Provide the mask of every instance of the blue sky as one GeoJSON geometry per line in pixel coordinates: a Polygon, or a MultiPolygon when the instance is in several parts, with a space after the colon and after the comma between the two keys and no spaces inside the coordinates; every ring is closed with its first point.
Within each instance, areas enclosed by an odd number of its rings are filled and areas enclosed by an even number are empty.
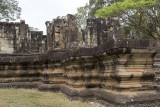
{"type": "MultiPolygon", "coordinates": [[[[77,7],[79,7],[84,5],[89,1],[87,0],[16,0],[19,2],[19,6],[22,8],[21,19],[25,20],[27,24],[28,24],[33,27],[35,27],[42,31],[44,31],[44,35],[46,33],[46,29],[45,24],[46,21],[50,21],[58,16],[65,16],[69,13],[70,14],[75,14],[76,12],[77,7]]],[[[17,21],[19,21],[18,19],[17,21]]]]}

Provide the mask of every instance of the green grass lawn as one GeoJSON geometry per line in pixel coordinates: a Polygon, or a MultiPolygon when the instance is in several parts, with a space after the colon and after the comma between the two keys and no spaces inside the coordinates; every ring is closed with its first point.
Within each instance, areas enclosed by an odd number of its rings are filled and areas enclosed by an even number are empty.
{"type": "Polygon", "coordinates": [[[17,89],[0,89],[0,107],[92,107],[92,105],[91,104],[78,101],[70,101],[64,94],[60,93],[45,92],[41,92],[36,90],[17,89]]]}

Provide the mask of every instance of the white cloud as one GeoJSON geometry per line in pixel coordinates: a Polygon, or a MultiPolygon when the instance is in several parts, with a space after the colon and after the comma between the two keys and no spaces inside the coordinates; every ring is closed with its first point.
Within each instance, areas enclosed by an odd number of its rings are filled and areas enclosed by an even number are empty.
{"type": "MultiPolygon", "coordinates": [[[[77,7],[79,7],[85,5],[86,2],[88,2],[88,0],[16,0],[19,2],[19,6],[22,8],[22,12],[21,19],[27,20],[26,21],[26,23],[33,27],[39,28],[40,30],[44,31],[44,33],[46,32],[45,21],[50,21],[58,16],[65,16],[69,13],[71,14],[75,14],[76,12],[77,7]]],[[[17,21],[19,21],[18,19],[17,21]]]]}

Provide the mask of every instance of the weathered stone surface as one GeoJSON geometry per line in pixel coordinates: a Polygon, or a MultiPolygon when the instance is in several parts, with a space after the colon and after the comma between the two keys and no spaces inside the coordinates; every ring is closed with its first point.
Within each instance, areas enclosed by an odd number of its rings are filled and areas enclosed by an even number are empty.
{"type": "Polygon", "coordinates": [[[39,33],[35,31],[30,32],[29,27],[27,24],[26,25],[24,20],[20,20],[22,21],[19,23],[14,23],[0,22],[0,53],[27,53],[25,52],[29,53],[31,51],[38,51],[43,49],[38,49],[42,47],[42,38],[43,32],[39,31],[39,33]],[[38,36],[39,35],[38,39],[36,36],[38,36]],[[34,39],[37,38],[36,40],[34,39]]]}
{"type": "Polygon", "coordinates": [[[153,84],[155,88],[159,91],[160,87],[160,54],[159,53],[155,56],[154,61],[154,71],[155,73],[154,84],[153,84]]]}
{"type": "Polygon", "coordinates": [[[83,30],[83,39],[87,47],[77,47],[77,43],[78,31],[75,16],[69,14],[65,17],[59,17],[50,22],[46,21],[47,31],[46,37],[41,31],[29,31],[28,26],[23,20],[21,23],[0,23],[0,46],[1,50],[0,59],[0,88],[10,87],[21,88],[37,88],[43,91],[49,90],[52,91],[61,91],[73,98],[79,97],[85,99],[90,99],[94,98],[100,100],[107,106],[123,106],[150,105],[159,104],[160,97],[158,92],[156,92],[154,87],[159,87],[159,70],[158,66],[159,60],[158,54],[154,62],[154,57],[157,53],[157,49],[155,47],[160,41],[151,40],[129,39],[123,39],[123,32],[118,21],[111,19],[89,19],[87,22],[87,26],[85,30],[83,30]],[[156,74],[153,66],[153,62],[156,67],[156,74]],[[6,54],[11,53],[13,54],[6,54]]]}
{"type": "Polygon", "coordinates": [[[31,31],[31,47],[30,51],[35,52],[42,52],[42,40],[43,32],[41,31],[31,31]]]}
{"type": "Polygon", "coordinates": [[[74,57],[76,58],[70,58],[70,60],[68,63],[67,61],[65,65],[66,67],[65,73],[64,75],[66,80],[66,84],[71,86],[74,87],[83,87],[85,86],[84,82],[84,78],[82,76],[84,72],[84,64],[82,59],[78,57],[74,57]]]}
{"type": "Polygon", "coordinates": [[[87,25],[85,29],[83,30],[82,31],[83,41],[84,41],[86,46],[91,47],[95,47],[99,45],[104,44],[108,41],[113,40],[118,41],[116,40],[122,39],[124,38],[123,31],[118,21],[117,20],[109,19],[111,18],[105,19],[98,18],[96,19],[88,19],[87,21],[87,25]]]}
{"type": "Polygon", "coordinates": [[[47,69],[46,70],[45,68],[42,74],[44,78],[42,80],[44,83],[49,84],[64,84],[65,82],[63,74],[64,74],[64,70],[61,63],[57,61],[55,62],[48,62],[47,66],[48,65],[47,69]]]}
{"type": "Polygon", "coordinates": [[[47,36],[46,35],[42,35],[42,52],[43,52],[47,51],[47,36]]]}
{"type": "Polygon", "coordinates": [[[43,81],[47,83],[64,83],[65,80],[67,82],[65,83],[74,87],[85,87],[89,88],[90,87],[102,87],[104,86],[109,88],[122,89],[133,89],[135,88],[139,90],[142,89],[151,89],[153,88],[152,84],[154,77],[153,61],[153,57],[156,53],[154,49],[146,48],[152,46],[151,41],[149,40],[125,40],[125,39],[115,43],[115,41],[106,43],[95,48],[81,48],[77,50],[63,51],[55,51],[43,54],[29,54],[23,55],[25,54],[0,55],[0,61],[2,66],[1,69],[5,72],[1,72],[1,77],[10,76],[19,76],[21,74],[27,76],[26,80],[30,76],[30,72],[36,76],[38,72],[40,76],[42,73],[43,75],[39,77],[44,77],[43,81]],[[13,70],[16,72],[11,72],[11,74],[7,73],[7,71],[11,71],[13,70]]]}
{"type": "Polygon", "coordinates": [[[58,17],[51,22],[47,21],[46,23],[47,29],[47,40],[48,46],[47,44],[48,50],[59,50],[72,48],[73,45],[71,45],[75,42],[77,42],[78,36],[78,30],[77,26],[76,17],[73,15],[69,14],[65,17],[58,17]]]}

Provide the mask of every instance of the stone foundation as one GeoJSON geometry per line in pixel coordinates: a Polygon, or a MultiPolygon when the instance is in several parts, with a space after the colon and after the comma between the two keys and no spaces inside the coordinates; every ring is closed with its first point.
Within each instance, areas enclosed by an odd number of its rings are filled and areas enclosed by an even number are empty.
{"type": "Polygon", "coordinates": [[[156,48],[160,41],[150,40],[128,39],[124,39],[123,31],[118,21],[111,19],[88,19],[86,28],[83,32],[83,41],[81,46],[78,41],[78,30],[75,16],[69,14],[65,17],[58,17],[51,22],[47,21],[46,23],[47,29],[47,34],[45,37],[41,31],[30,31],[28,26],[23,20],[19,23],[0,23],[0,88],[35,88],[41,91],[51,91],[55,92],[59,91],[64,93],[71,99],[78,99],[97,102],[101,103],[105,106],[132,106],[159,106],[160,95],[158,91],[159,89],[159,56],[154,57],[158,53],[156,48]]]}
{"type": "Polygon", "coordinates": [[[108,104],[113,106],[136,105],[144,104],[149,105],[153,105],[155,101],[157,106],[158,102],[160,99],[159,94],[154,87],[153,82],[154,82],[155,74],[153,66],[153,59],[157,52],[151,47],[155,45],[158,41],[144,40],[131,40],[123,39],[118,42],[112,41],[94,48],[82,48],[74,50],[62,51],[51,51],[46,53],[28,54],[10,54],[0,55],[1,70],[0,75],[0,88],[7,88],[11,87],[20,88],[36,88],[42,91],[60,91],[66,94],[72,98],[76,98],[74,97],[90,100],[88,99],[94,100],[96,99],[104,105],[108,104]]]}

